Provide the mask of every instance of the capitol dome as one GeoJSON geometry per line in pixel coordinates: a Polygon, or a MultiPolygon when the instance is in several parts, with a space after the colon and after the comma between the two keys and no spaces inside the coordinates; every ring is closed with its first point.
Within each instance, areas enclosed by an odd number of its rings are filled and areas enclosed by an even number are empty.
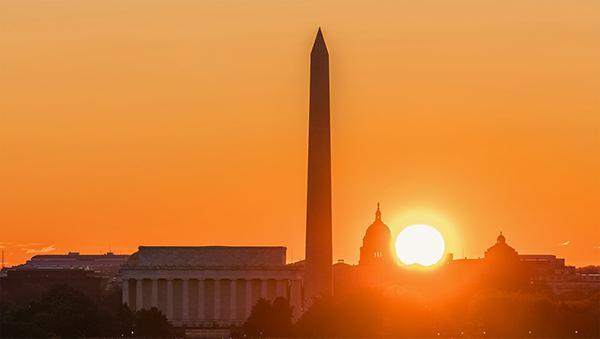
{"type": "Polygon", "coordinates": [[[367,229],[363,238],[363,245],[360,249],[360,258],[359,265],[369,265],[385,263],[393,263],[392,244],[392,236],[389,227],[382,222],[380,207],[378,202],[374,221],[367,229]]]}
{"type": "Polygon", "coordinates": [[[378,204],[375,221],[368,227],[363,238],[363,242],[387,242],[391,241],[391,232],[387,225],[382,222],[381,217],[381,212],[378,204]]]}

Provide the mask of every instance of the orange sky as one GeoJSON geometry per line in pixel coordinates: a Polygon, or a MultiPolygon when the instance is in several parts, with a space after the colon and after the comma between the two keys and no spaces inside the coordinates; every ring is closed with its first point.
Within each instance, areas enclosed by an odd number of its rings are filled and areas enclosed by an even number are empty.
{"type": "Polygon", "coordinates": [[[318,25],[323,27],[331,58],[334,226],[334,257],[356,262],[364,230],[372,222],[376,202],[381,200],[384,219],[394,234],[409,223],[429,223],[439,228],[447,238],[449,250],[459,256],[480,257],[500,230],[520,253],[553,253],[567,258],[569,265],[600,264],[600,1],[279,1],[164,1],[134,0],[38,1],[0,0],[0,247],[4,247],[7,264],[18,264],[36,252],[61,253],[69,251],[130,253],[139,245],[287,245],[289,261],[304,257],[305,188],[306,184],[309,50],[318,25]]]}

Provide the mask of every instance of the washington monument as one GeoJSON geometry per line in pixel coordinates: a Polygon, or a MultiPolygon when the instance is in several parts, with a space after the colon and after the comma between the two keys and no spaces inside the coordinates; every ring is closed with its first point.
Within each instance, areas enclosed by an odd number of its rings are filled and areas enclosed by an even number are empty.
{"type": "Polygon", "coordinates": [[[309,133],[308,162],[307,211],[306,228],[306,255],[304,283],[304,298],[309,306],[314,297],[331,295],[332,291],[332,213],[331,190],[331,156],[330,133],[329,65],[327,48],[320,27],[311,52],[310,73],[309,133]]]}

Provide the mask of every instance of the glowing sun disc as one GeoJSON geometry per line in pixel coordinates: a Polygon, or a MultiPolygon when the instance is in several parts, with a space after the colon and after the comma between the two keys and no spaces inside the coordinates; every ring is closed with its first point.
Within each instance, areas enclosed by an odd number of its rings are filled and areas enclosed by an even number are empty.
{"type": "Polygon", "coordinates": [[[418,224],[408,226],[401,231],[396,238],[395,245],[396,254],[402,263],[409,265],[417,264],[423,266],[430,266],[440,261],[444,255],[445,249],[445,243],[442,234],[436,229],[430,225],[418,224]]]}

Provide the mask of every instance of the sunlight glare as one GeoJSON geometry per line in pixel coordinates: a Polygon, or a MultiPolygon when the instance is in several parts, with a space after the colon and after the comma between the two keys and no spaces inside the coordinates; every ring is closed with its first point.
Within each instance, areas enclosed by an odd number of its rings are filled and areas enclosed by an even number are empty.
{"type": "Polygon", "coordinates": [[[435,228],[429,225],[421,224],[409,225],[401,231],[396,238],[395,245],[396,254],[402,263],[409,265],[417,264],[423,266],[430,266],[440,261],[444,255],[445,249],[445,242],[441,233],[435,228]]]}

